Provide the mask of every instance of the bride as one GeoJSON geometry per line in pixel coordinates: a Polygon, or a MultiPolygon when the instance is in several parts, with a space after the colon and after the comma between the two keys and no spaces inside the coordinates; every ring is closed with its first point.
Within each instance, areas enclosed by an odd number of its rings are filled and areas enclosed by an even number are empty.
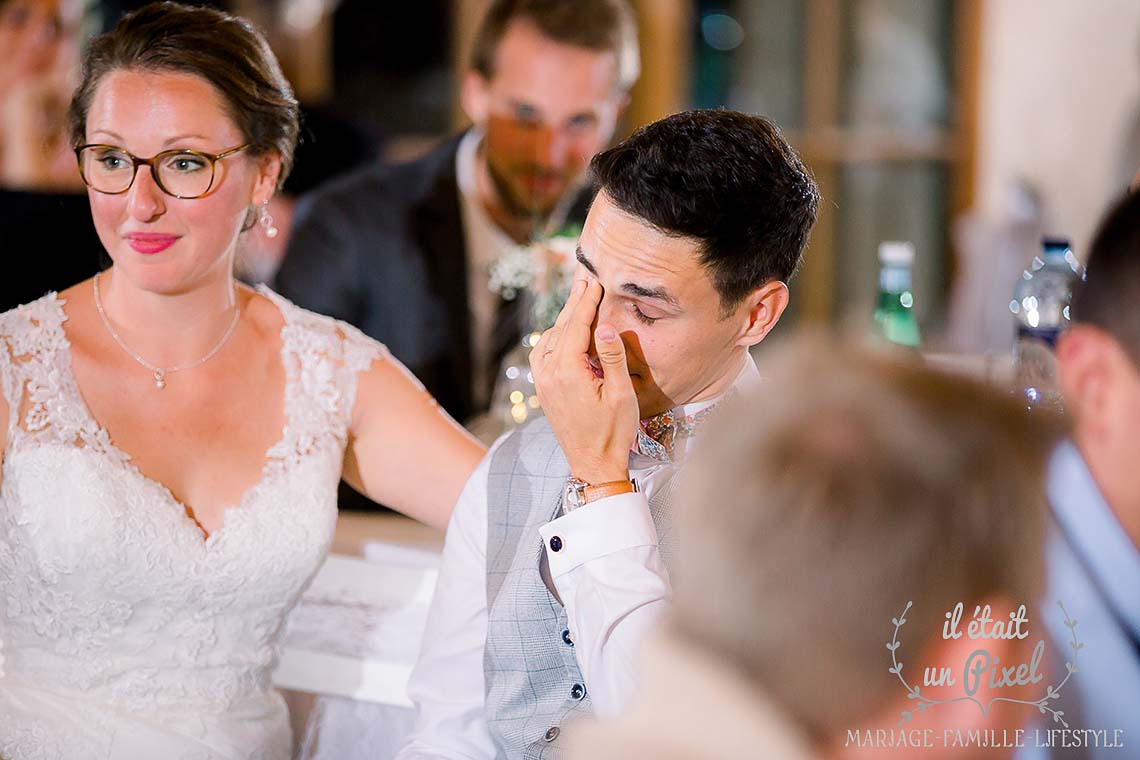
{"type": "MultiPolygon", "coordinates": [[[[263,38],[243,20],[220,12],[164,3],[132,13],[90,47],[71,112],[73,138],[96,229],[114,265],[95,279],[0,315],[0,443],[3,453],[0,512],[0,756],[7,760],[49,759],[282,760],[292,753],[285,707],[270,684],[280,626],[329,549],[335,521],[337,484],[342,476],[372,498],[440,528],[482,450],[383,348],[348,325],[301,310],[267,290],[237,285],[231,272],[241,232],[257,222],[272,227],[264,207],[289,170],[297,132],[296,102],[263,38]]],[[[41,230],[45,250],[20,253],[51,256],[52,230],[41,230]]]]}

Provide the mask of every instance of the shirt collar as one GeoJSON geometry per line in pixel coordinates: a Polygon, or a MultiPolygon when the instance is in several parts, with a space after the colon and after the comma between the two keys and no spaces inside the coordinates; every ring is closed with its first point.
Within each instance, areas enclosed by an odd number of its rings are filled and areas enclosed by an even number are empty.
{"type": "MultiPolygon", "coordinates": [[[[751,354],[746,352],[740,369],[732,384],[726,392],[709,399],[690,402],[673,408],[674,415],[679,418],[690,417],[724,400],[729,396],[759,384],[763,379],[751,354]]],[[[684,462],[691,450],[691,444],[702,432],[700,425],[691,437],[682,438],[674,443],[673,464],[684,462]]],[[[630,468],[640,470],[661,467],[666,464],[634,451],[630,455],[630,468]]]]}
{"type": "Polygon", "coordinates": [[[456,176],[457,184],[462,195],[474,198],[476,193],[475,174],[475,160],[478,148],[482,141],[483,135],[482,131],[476,128],[472,128],[463,134],[458,146],[456,156],[456,176]]]}

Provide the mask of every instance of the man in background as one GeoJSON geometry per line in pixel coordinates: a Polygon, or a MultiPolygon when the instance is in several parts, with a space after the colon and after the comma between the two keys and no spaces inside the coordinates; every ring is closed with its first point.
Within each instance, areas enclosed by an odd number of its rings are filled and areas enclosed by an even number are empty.
{"type": "Polygon", "coordinates": [[[608,144],[640,68],[635,23],[625,0],[493,0],[477,34],[461,91],[462,106],[474,125],[415,162],[395,167],[373,166],[336,181],[301,201],[287,253],[275,280],[278,291],[301,306],[348,321],[387,345],[418,377],[451,415],[462,422],[486,409],[500,358],[519,341],[524,324],[516,301],[504,302],[488,288],[488,266],[505,252],[572,223],[580,226],[589,200],[582,178],[589,159],[608,144]]]}
{"type": "MultiPolygon", "coordinates": [[[[1057,357],[1067,416],[1072,423],[1069,439],[1056,448],[1048,466],[1047,495],[1055,529],[1050,537],[1047,601],[1062,600],[1079,624],[1079,638],[1083,643],[1073,690],[1063,700],[1070,723],[1079,727],[1122,732],[1127,750],[1091,747],[1052,753],[1054,757],[1116,758],[1134,755],[1140,745],[1140,617],[1140,421],[1140,193],[1133,191],[1112,209],[1095,236],[1088,256],[1085,281],[1077,283],[1071,305],[1072,326],[1058,340],[1057,357]]],[[[1059,645],[1070,640],[1069,630],[1056,620],[1052,632],[1059,645]]],[[[1025,754],[1026,758],[1048,756],[1042,752],[1025,754]]]]}

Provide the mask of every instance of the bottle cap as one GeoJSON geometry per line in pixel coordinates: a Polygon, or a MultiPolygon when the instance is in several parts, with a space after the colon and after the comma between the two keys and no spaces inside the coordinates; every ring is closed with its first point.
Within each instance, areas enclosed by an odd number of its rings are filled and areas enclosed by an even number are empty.
{"type": "Polygon", "coordinates": [[[909,265],[913,263],[915,256],[915,249],[912,243],[908,242],[894,241],[885,241],[879,244],[878,253],[879,260],[882,264],[895,265],[909,265]]]}
{"type": "Polygon", "coordinates": [[[1071,248],[1071,244],[1069,239],[1061,237],[1042,237],[1042,246],[1044,250],[1067,250],[1071,248]]]}

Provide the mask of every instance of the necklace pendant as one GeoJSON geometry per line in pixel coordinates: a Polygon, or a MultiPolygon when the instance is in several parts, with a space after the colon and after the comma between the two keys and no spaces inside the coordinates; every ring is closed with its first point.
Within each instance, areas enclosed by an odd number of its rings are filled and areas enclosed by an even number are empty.
{"type": "Polygon", "coordinates": [[[92,277],[94,302],[102,322],[111,337],[125,353],[129,355],[135,362],[153,372],[156,389],[161,390],[166,388],[165,373],[193,368],[202,365],[214,356],[229,340],[238,324],[241,313],[240,305],[234,303],[233,308],[233,316],[225,332],[218,341],[206,354],[196,361],[165,368],[157,368],[147,362],[125,344],[112,325],[106,314],[102,304],[99,286],[99,273],[92,277]]]}

